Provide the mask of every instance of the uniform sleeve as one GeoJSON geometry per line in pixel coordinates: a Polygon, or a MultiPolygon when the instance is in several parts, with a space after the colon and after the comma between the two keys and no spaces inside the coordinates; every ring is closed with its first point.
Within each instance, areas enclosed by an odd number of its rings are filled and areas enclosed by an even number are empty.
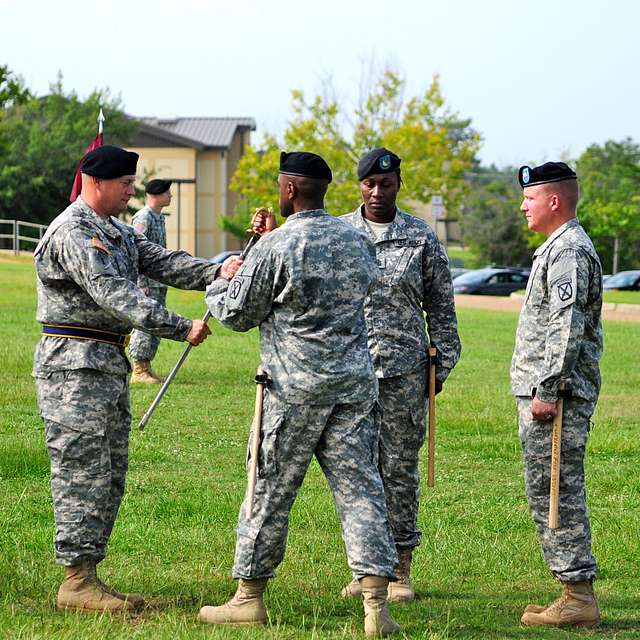
{"type": "Polygon", "coordinates": [[[460,358],[461,345],[458,333],[452,282],[448,259],[440,243],[436,241],[433,254],[429,256],[426,251],[423,255],[423,308],[426,313],[426,319],[430,341],[437,350],[436,377],[438,381],[444,382],[460,358]]]}
{"type": "Polygon", "coordinates": [[[225,290],[220,292],[221,285],[214,283],[207,290],[206,301],[209,309],[214,317],[222,324],[236,331],[244,332],[260,324],[271,312],[273,301],[276,295],[276,278],[277,270],[270,255],[261,254],[257,247],[247,260],[243,263],[233,279],[229,283],[225,290]]]}
{"type": "Polygon", "coordinates": [[[220,266],[203,259],[193,257],[185,251],[170,251],[148,240],[140,234],[135,234],[135,241],[138,252],[140,274],[151,278],[156,281],[182,289],[197,290],[204,291],[217,275],[220,266]]]}
{"type": "Polygon", "coordinates": [[[587,255],[578,249],[566,248],[554,257],[547,271],[547,288],[549,303],[549,318],[547,326],[544,360],[544,370],[537,385],[536,397],[545,402],[555,402],[558,397],[558,388],[561,381],[570,378],[582,346],[585,321],[585,312],[592,273],[592,265],[587,255]]]}
{"type": "Polygon", "coordinates": [[[161,337],[182,341],[191,330],[192,321],[170,311],[151,298],[147,297],[137,285],[129,279],[121,277],[111,257],[103,246],[95,246],[90,235],[79,228],[75,228],[59,234],[55,244],[58,262],[67,275],[94,300],[96,304],[116,317],[131,324],[136,328],[161,337]]]}

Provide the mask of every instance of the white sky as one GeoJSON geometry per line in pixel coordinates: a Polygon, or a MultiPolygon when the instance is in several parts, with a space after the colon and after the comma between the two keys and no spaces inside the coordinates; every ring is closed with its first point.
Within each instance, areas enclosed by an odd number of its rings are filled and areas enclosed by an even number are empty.
{"type": "Polygon", "coordinates": [[[61,70],[66,89],[75,89],[81,97],[97,87],[107,87],[121,96],[127,113],[149,116],[252,116],[258,123],[257,139],[266,131],[280,134],[291,114],[290,89],[302,89],[308,97],[322,91],[322,81],[331,77],[341,99],[351,106],[357,102],[363,75],[372,59],[381,67],[389,63],[407,79],[408,95],[424,92],[433,74],[439,72],[446,102],[463,117],[470,117],[484,138],[481,160],[501,165],[550,160],[567,153],[575,158],[587,145],[630,136],[640,142],[640,3],[633,0],[438,0],[351,1],[257,0],[154,0],[66,1],[0,0],[0,64],[8,64],[37,93],[45,93],[61,70]]]}

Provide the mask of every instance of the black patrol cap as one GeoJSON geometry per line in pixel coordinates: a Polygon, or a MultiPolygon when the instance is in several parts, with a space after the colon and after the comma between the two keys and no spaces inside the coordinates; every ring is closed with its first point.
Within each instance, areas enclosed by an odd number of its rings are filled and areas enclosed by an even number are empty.
{"type": "Polygon", "coordinates": [[[85,174],[105,180],[118,178],[127,175],[135,175],[139,155],[116,146],[108,145],[103,145],[93,150],[86,155],[81,162],[80,171],[85,174]]]}
{"type": "Polygon", "coordinates": [[[288,175],[305,177],[328,180],[329,184],[332,180],[332,173],[330,167],[323,158],[316,154],[308,152],[281,152],[280,159],[279,173],[288,175]]]}
{"type": "Polygon", "coordinates": [[[169,180],[159,179],[153,179],[148,182],[145,186],[145,191],[147,194],[156,195],[162,194],[169,190],[173,182],[169,180]]]}
{"type": "Polygon", "coordinates": [[[395,172],[400,167],[401,159],[395,154],[384,147],[380,147],[370,151],[362,157],[358,164],[357,171],[357,176],[360,181],[373,174],[379,174],[395,172]]]}
{"type": "Polygon", "coordinates": [[[566,164],[562,162],[548,162],[536,167],[522,166],[518,171],[518,178],[520,185],[523,189],[530,186],[567,180],[573,180],[577,179],[576,173],[566,164]]]}

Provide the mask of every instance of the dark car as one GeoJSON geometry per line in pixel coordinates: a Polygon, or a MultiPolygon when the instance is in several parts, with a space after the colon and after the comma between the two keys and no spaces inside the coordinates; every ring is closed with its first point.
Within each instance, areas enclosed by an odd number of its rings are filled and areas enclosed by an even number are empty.
{"type": "Polygon", "coordinates": [[[491,267],[468,272],[455,278],[453,282],[454,294],[472,294],[502,296],[507,296],[516,291],[526,288],[529,275],[528,271],[518,268],[502,268],[491,267]]]}
{"type": "Polygon", "coordinates": [[[604,289],[626,290],[636,291],[640,291],[640,270],[634,270],[630,271],[623,271],[609,277],[604,281],[603,286],[604,289]]]}
{"type": "Polygon", "coordinates": [[[233,250],[229,251],[225,251],[218,254],[211,258],[210,262],[217,264],[222,264],[228,257],[233,256],[238,256],[242,254],[242,250],[233,250]]]}

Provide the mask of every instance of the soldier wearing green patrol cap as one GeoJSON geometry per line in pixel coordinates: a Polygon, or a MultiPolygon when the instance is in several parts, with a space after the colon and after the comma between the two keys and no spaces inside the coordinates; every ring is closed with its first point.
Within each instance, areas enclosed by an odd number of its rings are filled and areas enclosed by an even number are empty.
{"type": "MultiPolygon", "coordinates": [[[[170,205],[172,198],[171,187],[172,181],[163,179],[152,179],[145,185],[146,201],[146,206],[137,212],[132,218],[131,225],[137,232],[142,234],[150,241],[166,249],[166,236],[165,215],[161,210],[170,205]]],[[[143,331],[133,330],[129,347],[132,360],[132,369],[131,383],[160,384],[164,380],[152,368],[152,362],[157,352],[161,338],[143,331]]],[[[166,305],[167,286],[144,275],[140,274],[138,278],[138,285],[146,295],[156,300],[162,305],[166,305]]]]}
{"type": "Polygon", "coordinates": [[[525,489],[532,517],[536,525],[545,560],[552,573],[563,585],[563,595],[548,606],[528,605],[521,618],[522,624],[541,626],[594,626],[601,620],[592,585],[597,569],[591,543],[591,533],[585,494],[584,459],[589,427],[600,389],[599,361],[602,353],[601,307],[602,303],[602,271],[599,259],[591,241],[575,217],[579,191],[576,173],[563,162],[548,162],[538,167],[522,166],[518,172],[518,181],[523,190],[522,210],[530,230],[544,234],[548,238],[536,251],[519,321],[511,368],[511,388],[517,402],[524,465],[525,489]],[[558,528],[549,527],[552,422],[562,406],[562,426],[558,528]],[[571,388],[571,397],[566,397],[559,405],[562,386],[571,388]]]}

